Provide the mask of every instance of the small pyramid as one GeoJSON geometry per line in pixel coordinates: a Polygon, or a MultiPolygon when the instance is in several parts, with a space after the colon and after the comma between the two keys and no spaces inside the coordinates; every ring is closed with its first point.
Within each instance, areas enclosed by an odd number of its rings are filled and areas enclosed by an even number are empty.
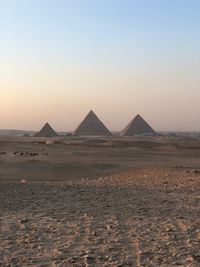
{"type": "Polygon", "coordinates": [[[139,115],[137,115],[125,128],[121,133],[122,136],[126,136],[143,135],[156,135],[156,133],[146,121],[139,115]]]}
{"type": "Polygon", "coordinates": [[[57,134],[49,124],[50,123],[46,123],[40,131],[33,136],[38,137],[53,137],[57,136],[57,134]]]}
{"type": "Polygon", "coordinates": [[[93,111],[90,111],[83,121],[80,124],[75,131],[74,134],[77,135],[82,136],[80,135],[91,136],[111,136],[112,134],[100,120],[93,111]]]}

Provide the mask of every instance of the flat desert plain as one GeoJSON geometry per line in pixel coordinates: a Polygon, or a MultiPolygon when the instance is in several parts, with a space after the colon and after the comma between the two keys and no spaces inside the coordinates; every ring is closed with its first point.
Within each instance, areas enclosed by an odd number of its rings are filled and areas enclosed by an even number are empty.
{"type": "Polygon", "coordinates": [[[148,266],[200,266],[200,138],[168,137],[156,137],[108,138],[75,138],[71,137],[51,139],[19,138],[0,138],[0,266],[7,267],[50,266],[55,267],[74,266],[107,266],[120,267],[131,266],[135,267],[148,266]]]}

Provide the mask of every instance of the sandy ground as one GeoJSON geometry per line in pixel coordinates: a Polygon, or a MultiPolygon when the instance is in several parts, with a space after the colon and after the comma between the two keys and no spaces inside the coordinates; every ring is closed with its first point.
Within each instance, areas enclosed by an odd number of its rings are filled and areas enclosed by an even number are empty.
{"type": "Polygon", "coordinates": [[[25,178],[32,181],[43,181],[88,178],[92,179],[111,174],[139,168],[172,167],[178,166],[196,168],[200,167],[200,137],[193,138],[151,137],[115,139],[114,138],[102,139],[96,139],[92,138],[88,139],[73,138],[55,139],[57,140],[26,138],[16,138],[4,139],[0,138],[0,180],[17,180],[25,178]],[[56,141],[52,144],[46,144],[46,142],[56,141]],[[33,157],[31,154],[37,154],[33,157]]]}
{"type": "MultiPolygon", "coordinates": [[[[99,177],[82,178],[69,178],[74,172],[66,172],[67,179],[54,179],[40,178],[36,168],[35,176],[31,176],[26,179],[24,175],[27,171],[26,162],[28,156],[10,156],[14,146],[19,147],[15,142],[10,144],[6,142],[7,155],[0,155],[0,266],[26,267],[31,266],[57,266],[61,267],[68,266],[111,266],[115,267],[136,266],[200,266],[200,170],[191,166],[173,166],[182,158],[185,165],[186,153],[184,149],[174,152],[180,157],[177,162],[174,160],[171,167],[163,166],[162,168],[157,166],[165,164],[154,161],[155,168],[140,165],[142,161],[142,152],[138,150],[138,167],[130,171],[125,171],[112,175],[106,175],[105,169],[97,168],[91,170],[99,177]],[[21,176],[14,176],[17,166],[11,167],[13,162],[22,162],[18,171],[21,176]],[[6,163],[10,161],[10,170],[6,173],[6,163]],[[4,174],[9,177],[10,172],[13,176],[4,180],[4,174]]],[[[55,159],[48,149],[48,157],[42,161],[51,162],[55,159]]],[[[187,150],[190,158],[192,152],[198,154],[198,150],[192,151],[187,150]]],[[[84,168],[80,170],[85,177],[88,172],[88,168],[84,174],[84,168]]],[[[193,161],[193,165],[198,165],[198,158],[193,161]]],[[[24,149],[28,145],[23,143],[20,147],[24,149]]],[[[121,161],[124,169],[128,166],[121,161]]],[[[41,161],[43,155],[39,155],[41,161]]],[[[87,151],[89,156],[91,151],[87,151]]],[[[97,160],[101,157],[97,155],[97,160]]],[[[77,157],[77,167],[79,162],[77,157]]]]}

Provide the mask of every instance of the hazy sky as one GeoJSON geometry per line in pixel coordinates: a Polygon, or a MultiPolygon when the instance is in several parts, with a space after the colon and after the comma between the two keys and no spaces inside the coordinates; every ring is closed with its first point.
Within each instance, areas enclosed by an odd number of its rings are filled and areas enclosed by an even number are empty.
{"type": "Polygon", "coordinates": [[[38,130],[47,120],[57,130],[73,130],[92,108],[103,122],[112,130],[121,130],[136,114],[140,114],[157,130],[200,130],[200,4],[200,0],[48,0],[0,0],[0,128],[38,130]]]}

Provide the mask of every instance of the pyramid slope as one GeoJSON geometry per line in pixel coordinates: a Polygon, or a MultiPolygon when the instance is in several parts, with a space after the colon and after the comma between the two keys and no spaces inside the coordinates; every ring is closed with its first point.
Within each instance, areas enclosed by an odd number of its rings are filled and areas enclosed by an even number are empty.
{"type": "Polygon", "coordinates": [[[83,121],[80,124],[77,128],[74,133],[76,135],[94,136],[111,136],[112,134],[100,120],[93,111],[90,111],[83,121]]]}
{"type": "Polygon", "coordinates": [[[139,115],[137,115],[125,128],[122,132],[121,135],[124,136],[130,136],[139,135],[143,134],[156,135],[156,133],[146,121],[139,115]]]}
{"type": "Polygon", "coordinates": [[[40,131],[33,136],[38,137],[53,137],[57,136],[57,134],[49,124],[50,123],[46,123],[40,131]]]}

